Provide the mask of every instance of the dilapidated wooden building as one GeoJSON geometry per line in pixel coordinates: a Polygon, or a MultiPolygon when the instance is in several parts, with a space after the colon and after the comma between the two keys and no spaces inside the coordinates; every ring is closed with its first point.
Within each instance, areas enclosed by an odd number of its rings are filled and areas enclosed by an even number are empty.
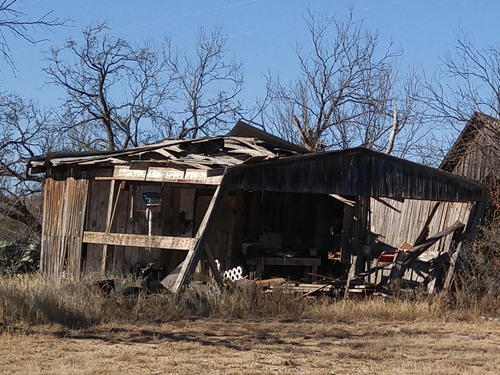
{"type": "Polygon", "coordinates": [[[476,111],[468,122],[440,165],[441,169],[463,176],[480,181],[486,184],[490,184],[496,181],[500,180],[500,120],[476,111]]]}
{"type": "MultiPolygon", "coordinates": [[[[240,121],[228,135],[191,140],[169,140],[151,145],[121,151],[84,153],[55,153],[32,159],[29,164],[32,173],[46,173],[41,263],[41,272],[54,276],[62,275],[100,277],[106,275],[130,273],[137,265],[152,263],[170,277],[170,289],[176,291],[192,278],[200,258],[207,263],[218,279],[220,271],[241,267],[247,275],[258,277],[279,275],[292,279],[311,279],[318,275],[361,274],[379,261],[381,254],[393,254],[404,242],[418,249],[424,246],[432,260],[449,253],[462,241],[473,238],[488,195],[487,189],[477,181],[363,148],[317,153],[312,153],[240,121]]],[[[432,266],[418,266],[412,278],[429,284],[436,275],[432,266]]],[[[416,251],[412,266],[422,254],[416,251]]]]}

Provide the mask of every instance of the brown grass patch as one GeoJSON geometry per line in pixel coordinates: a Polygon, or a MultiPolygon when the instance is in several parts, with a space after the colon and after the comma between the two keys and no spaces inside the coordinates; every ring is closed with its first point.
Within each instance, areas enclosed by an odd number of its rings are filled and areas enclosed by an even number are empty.
{"type": "Polygon", "coordinates": [[[0,279],[0,373],[59,374],[207,374],[366,374],[370,373],[399,374],[500,374],[500,322],[481,320],[480,315],[498,311],[498,303],[489,300],[487,305],[466,302],[453,296],[438,296],[431,299],[414,295],[396,299],[367,298],[358,300],[336,300],[329,298],[299,298],[283,293],[270,294],[220,290],[213,286],[193,286],[178,295],[165,294],[131,297],[112,295],[107,297],[93,293],[87,284],[68,281],[53,282],[34,275],[0,279]]]}

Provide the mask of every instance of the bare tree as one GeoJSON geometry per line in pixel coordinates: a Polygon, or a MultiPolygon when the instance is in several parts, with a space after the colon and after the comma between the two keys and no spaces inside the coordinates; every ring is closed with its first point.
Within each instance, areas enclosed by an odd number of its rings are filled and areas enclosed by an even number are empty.
{"type": "Polygon", "coordinates": [[[83,42],[81,46],[74,40],[69,40],[62,48],[53,48],[47,56],[50,66],[44,70],[49,76],[49,82],[64,89],[67,95],[64,104],[65,109],[63,126],[72,139],[73,146],[82,149],[121,149],[140,144],[142,135],[141,123],[148,119],[149,123],[154,122],[168,94],[169,83],[164,81],[165,65],[158,52],[150,43],[135,49],[125,40],[111,35],[105,24],[87,27],[83,32],[83,42]]]}
{"type": "Polygon", "coordinates": [[[18,9],[19,0],[2,0],[0,3],[0,54],[4,61],[14,70],[14,62],[9,43],[9,35],[15,38],[24,40],[31,44],[35,44],[45,39],[39,39],[32,34],[38,29],[49,29],[56,26],[63,26],[67,21],[67,19],[60,19],[52,17],[52,11],[35,18],[31,18],[26,14],[18,9]]]}
{"type": "Polygon", "coordinates": [[[209,135],[227,127],[228,123],[233,123],[235,118],[241,113],[242,106],[238,98],[243,86],[243,78],[241,64],[228,60],[227,55],[227,38],[219,27],[208,34],[203,28],[199,30],[196,51],[194,58],[185,53],[181,53],[173,47],[171,39],[167,39],[165,45],[165,58],[174,82],[174,109],[171,113],[171,117],[175,119],[178,127],[176,135],[180,138],[195,138],[201,135],[209,135]]]}
{"type": "Polygon", "coordinates": [[[446,54],[442,61],[443,65],[440,74],[435,76],[427,85],[428,91],[426,99],[431,104],[433,111],[432,115],[435,120],[439,120],[450,125],[456,129],[469,120],[474,112],[478,111],[500,119],[500,47],[492,45],[481,48],[477,46],[479,44],[460,31],[457,37],[454,51],[446,54]]]}
{"type": "Polygon", "coordinates": [[[274,130],[282,136],[303,145],[313,151],[335,148],[345,148],[359,145],[386,151],[391,129],[394,137],[391,151],[402,155],[408,152],[410,144],[422,138],[419,103],[416,99],[420,85],[417,72],[411,69],[404,78],[399,77],[394,60],[401,53],[393,51],[392,42],[384,51],[379,48],[378,34],[363,30],[363,24],[354,20],[352,11],[346,22],[338,21],[329,16],[316,14],[309,11],[306,19],[312,45],[311,52],[305,52],[303,46],[297,46],[296,51],[300,68],[300,77],[294,82],[288,85],[282,83],[279,77],[268,76],[268,100],[267,123],[274,124],[274,130]],[[394,110],[396,106],[399,110],[394,122],[394,110]],[[331,30],[334,38],[329,38],[331,30]]]}

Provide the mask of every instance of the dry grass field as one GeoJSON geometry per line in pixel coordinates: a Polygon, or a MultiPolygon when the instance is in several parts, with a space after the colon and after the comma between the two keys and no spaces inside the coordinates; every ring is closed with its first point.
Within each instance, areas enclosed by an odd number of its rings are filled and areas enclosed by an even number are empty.
{"type": "Polygon", "coordinates": [[[107,324],[84,330],[68,330],[60,326],[40,326],[31,328],[26,332],[5,332],[0,335],[0,373],[7,374],[233,374],[490,374],[500,374],[500,323],[487,321],[468,322],[422,321],[402,322],[398,321],[364,320],[347,323],[323,322],[316,320],[284,321],[274,320],[218,320],[211,317],[163,323],[150,323],[117,325],[107,324]]]}
{"type": "Polygon", "coordinates": [[[192,288],[176,296],[165,294],[127,298],[118,295],[105,296],[93,293],[86,283],[66,281],[55,282],[36,276],[0,278],[0,374],[314,374],[500,374],[500,322],[480,319],[480,315],[499,316],[498,298],[473,301],[447,297],[429,298],[417,294],[388,300],[372,297],[356,300],[335,300],[331,298],[297,298],[287,294],[251,294],[235,291],[221,291],[214,287],[192,288]]]}

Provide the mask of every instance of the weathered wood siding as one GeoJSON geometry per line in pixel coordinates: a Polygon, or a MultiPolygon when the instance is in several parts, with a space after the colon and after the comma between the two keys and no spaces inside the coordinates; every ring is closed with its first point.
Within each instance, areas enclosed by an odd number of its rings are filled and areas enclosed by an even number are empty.
{"type": "Polygon", "coordinates": [[[237,166],[227,172],[227,176],[230,180],[231,187],[249,190],[264,190],[282,192],[298,192],[309,193],[371,196],[449,201],[475,201],[480,199],[483,187],[477,182],[439,170],[358,147],[358,149],[313,154],[286,158],[250,165],[237,166]]]}
{"type": "Polygon", "coordinates": [[[492,117],[476,112],[472,117],[443,161],[440,168],[457,174],[490,184],[487,178],[491,175],[500,178],[500,121],[492,117]]]}
{"type": "Polygon", "coordinates": [[[492,175],[500,179],[500,153],[499,138],[500,128],[496,133],[491,129],[487,127],[477,133],[472,141],[468,144],[466,149],[457,162],[453,171],[454,173],[480,181],[486,181],[487,177],[492,175]]]}
{"type": "MultiPolygon", "coordinates": [[[[426,201],[406,199],[403,202],[388,198],[371,198],[370,211],[370,216],[371,230],[378,242],[393,248],[398,248],[405,242],[413,245],[417,237],[423,229],[425,223],[437,203],[439,205],[429,225],[429,235],[435,234],[450,226],[457,221],[467,224],[472,203],[426,201]]],[[[436,256],[443,252],[447,251],[451,242],[451,236],[447,236],[432,247],[426,252],[427,258],[436,256]]],[[[375,253],[374,256],[379,255],[375,253]]]]}
{"type": "MultiPolygon", "coordinates": [[[[405,242],[413,245],[418,236],[423,229],[427,219],[437,204],[439,204],[429,224],[429,235],[435,234],[452,225],[457,221],[467,224],[473,203],[468,202],[464,203],[458,202],[443,202],[414,200],[408,199],[401,201],[388,198],[371,198],[370,211],[370,229],[376,240],[371,252],[375,262],[382,251],[398,249],[405,242]]],[[[426,261],[433,259],[448,252],[452,244],[452,236],[448,235],[439,241],[420,257],[421,260],[426,261]]],[[[418,261],[414,266],[414,272],[408,270],[405,277],[418,282],[423,281],[422,274],[418,275],[419,271],[424,274],[430,271],[428,267],[418,261]]]]}
{"type": "Polygon", "coordinates": [[[45,203],[44,210],[40,268],[42,273],[51,276],[59,277],[64,271],[67,275],[78,277],[81,269],[81,254],[83,230],[83,219],[85,215],[85,209],[88,185],[88,180],[68,177],[64,180],[55,179],[47,177],[45,187],[45,203]]]}

